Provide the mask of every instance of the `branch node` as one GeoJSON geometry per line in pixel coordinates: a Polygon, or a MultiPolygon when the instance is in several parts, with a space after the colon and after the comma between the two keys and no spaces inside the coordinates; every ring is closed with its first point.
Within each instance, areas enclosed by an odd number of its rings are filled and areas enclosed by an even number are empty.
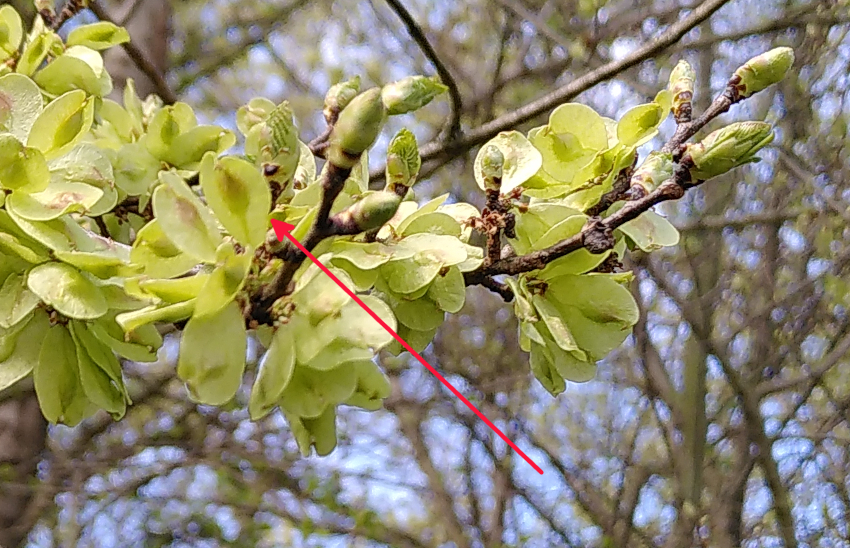
{"type": "Polygon", "coordinates": [[[591,253],[596,254],[600,254],[613,248],[616,242],[613,236],[613,230],[605,224],[601,218],[597,217],[591,217],[588,221],[585,229],[582,233],[582,245],[591,253]]]}

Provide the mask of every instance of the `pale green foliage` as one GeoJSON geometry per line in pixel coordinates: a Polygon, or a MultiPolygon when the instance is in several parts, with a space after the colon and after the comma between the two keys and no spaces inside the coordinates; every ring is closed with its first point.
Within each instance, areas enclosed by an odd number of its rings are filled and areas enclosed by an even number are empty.
{"type": "Polygon", "coordinates": [[[762,148],[773,141],[774,136],[771,125],[763,122],[737,122],[713,132],[707,136],[701,142],[687,145],[687,154],[695,166],[689,170],[693,178],[702,180],[717,176],[741,165],[758,162],[759,158],[754,155],[762,148]]]}
{"type": "MultiPolygon", "coordinates": [[[[265,318],[254,317],[259,296],[282,266],[268,232],[270,217],[296,225],[291,235],[304,239],[316,219],[322,193],[316,159],[300,139],[289,105],[256,98],[237,111],[237,127],[245,138],[244,156],[220,156],[237,141],[233,133],[217,126],[199,124],[193,109],[185,103],[164,106],[157,97],[139,98],[128,81],[122,105],[102,97],[113,88],[99,51],[127,40],[125,30],[103,23],[75,28],[65,44],[38,19],[26,38],[17,14],[7,6],[0,8],[0,60],[14,59],[1,66],[0,121],[0,390],[31,373],[44,414],[50,421],[76,424],[100,407],[120,419],[129,403],[119,359],[153,362],[163,341],[156,326],[184,322],[177,371],[194,401],[221,405],[234,398],[243,379],[248,337],[255,337],[265,348],[247,404],[255,420],[280,407],[304,453],[328,454],[336,445],[335,418],[339,404],[375,410],[390,393],[390,382],[373,360],[380,350],[403,351],[390,335],[314,264],[304,263],[294,275],[294,290],[276,301],[265,318]]],[[[471,204],[447,202],[447,194],[419,206],[407,189],[415,182],[421,163],[413,134],[403,129],[389,145],[387,192],[369,193],[367,154],[387,116],[422,107],[446,89],[432,78],[414,77],[360,93],[358,78],[334,87],[327,97],[325,110],[341,113],[329,139],[328,158],[338,166],[354,168],[330,211],[373,233],[326,238],[312,251],[384,321],[420,352],[428,345],[447,314],[461,311],[467,294],[464,275],[484,265],[485,250],[469,243],[482,214],[471,204]]],[[[548,124],[527,133],[504,132],[490,141],[476,159],[473,176],[481,187],[508,193],[521,187],[523,198],[509,206],[516,219],[512,249],[520,255],[547,248],[580,232],[589,218],[585,212],[610,190],[618,173],[634,163],[637,148],[654,137],[674,99],[666,89],[653,102],[632,108],[615,122],[580,104],[565,104],[552,111],[548,124]]],[[[530,352],[532,372],[553,395],[564,390],[565,381],[587,381],[594,376],[596,363],[626,338],[637,319],[638,309],[627,288],[631,275],[592,272],[611,256],[622,257],[628,247],[649,251],[678,242],[677,231],[659,215],[649,212],[614,231],[615,248],[597,255],[581,249],[507,281],[514,292],[523,349],[530,352]]],[[[699,177],[746,162],[768,141],[762,126],[736,126],[689,149],[699,177]]],[[[648,160],[641,183],[649,191],[672,173],[670,156],[648,160]]]]}
{"type": "Polygon", "coordinates": [[[788,47],[779,47],[754,57],[736,70],[735,75],[739,77],[740,81],[737,86],[740,94],[744,97],[748,97],[782,80],[794,62],[795,57],[792,49],[788,47]]]}

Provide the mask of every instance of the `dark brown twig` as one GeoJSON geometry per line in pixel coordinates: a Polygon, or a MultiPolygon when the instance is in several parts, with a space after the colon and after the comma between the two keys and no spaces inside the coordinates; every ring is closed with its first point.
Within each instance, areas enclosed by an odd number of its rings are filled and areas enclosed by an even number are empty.
{"type": "Polygon", "coordinates": [[[738,94],[736,86],[740,79],[735,75],[729,82],[723,93],[716,98],[701,116],[692,121],[678,124],[677,128],[674,134],[662,148],[662,152],[666,152],[670,153],[674,152],[683,144],[716,117],[728,111],[731,106],[741,100],[741,96],[738,94]]]}
{"type": "MultiPolygon", "coordinates": [[[[351,168],[342,168],[330,162],[321,182],[323,192],[316,218],[307,235],[302,241],[302,245],[308,250],[312,250],[322,240],[333,235],[329,223],[330,213],[334,202],[342,190],[346,180],[351,172],[351,168]]],[[[286,261],[284,265],[271,282],[263,289],[259,305],[261,309],[267,309],[276,300],[285,294],[294,274],[307,257],[302,252],[287,242],[276,255],[286,261]]]]}
{"type": "Polygon", "coordinates": [[[500,260],[464,275],[467,285],[482,284],[487,277],[503,274],[514,275],[541,269],[551,262],[581,248],[585,248],[594,253],[601,253],[613,247],[612,231],[625,223],[634,219],[660,202],[682,198],[686,189],[696,184],[691,182],[687,164],[679,164],[673,178],[663,183],[655,190],[642,198],[628,202],[624,207],[605,219],[591,218],[579,233],[550,247],[517,257],[500,260]]]}
{"type": "Polygon", "coordinates": [[[67,0],[59,14],[54,16],[53,10],[43,9],[38,12],[51,29],[55,31],[59,29],[69,20],[86,8],[86,0],[67,0]]]}
{"type": "Polygon", "coordinates": [[[400,0],[386,0],[388,4],[403,22],[408,32],[427,58],[434,66],[441,80],[448,88],[451,105],[451,112],[444,140],[454,140],[460,133],[460,119],[462,111],[462,98],[455,79],[442,61],[440,57],[426,37],[423,30],[405,7],[400,0]]]}
{"type": "Polygon", "coordinates": [[[331,118],[326,128],[320,135],[308,143],[308,147],[313,155],[323,158],[325,157],[325,151],[328,146],[328,141],[333,130],[333,125],[336,120],[331,118]]]}

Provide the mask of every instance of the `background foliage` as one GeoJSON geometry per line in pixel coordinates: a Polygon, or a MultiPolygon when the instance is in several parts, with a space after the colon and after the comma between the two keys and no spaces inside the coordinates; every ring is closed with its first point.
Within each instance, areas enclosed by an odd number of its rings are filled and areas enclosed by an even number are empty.
{"type": "MultiPolygon", "coordinates": [[[[654,97],[676,60],[686,57],[697,70],[696,104],[703,109],[739,63],[775,45],[792,45],[800,68],[780,85],[733,109],[724,119],[767,119],[779,127],[778,137],[755,168],[734,171],[662,208],[683,234],[681,246],[635,258],[634,294],[642,309],[635,335],[600,367],[596,379],[553,399],[529,376],[512,315],[495,295],[471,287],[464,310],[448,319],[424,355],[547,470],[539,478],[417,364],[385,356],[394,389],[384,411],[341,413],[340,446],[330,457],[302,459],[283,421],[248,422],[244,405],[231,410],[192,405],[176,379],[173,351],[156,364],[130,367],[132,406],[120,424],[102,414],[76,428],[54,427],[48,438],[26,391],[1,396],[0,448],[20,448],[20,455],[0,455],[22,472],[2,482],[3,546],[28,533],[32,545],[239,545],[544,546],[554,544],[585,546],[833,546],[849,540],[847,353],[848,349],[846,215],[848,22],[843,2],[730,2],[671,47],[592,88],[577,99],[612,118],[654,97]]],[[[138,41],[174,93],[197,108],[204,120],[236,127],[235,110],[255,95],[290,101],[305,137],[324,129],[317,107],[329,83],[358,74],[375,84],[433,70],[387,5],[380,2],[164,2],[141,0],[102,8],[143,21],[171,21],[168,56],[160,36],[138,41]]],[[[667,2],[503,2],[413,3],[408,6],[459,83],[463,126],[472,129],[653,40],[691,8],[667,2]]],[[[484,205],[470,176],[475,150],[470,148],[426,161],[417,191],[422,198],[448,191],[456,198],[484,205]]],[[[390,121],[392,130],[408,124],[423,143],[441,130],[448,104],[444,102],[390,121]]],[[[141,88],[157,85],[138,76],[141,88]]],[[[545,123],[545,115],[520,130],[545,123]]],[[[659,139],[673,131],[668,121],[659,139]]]]}

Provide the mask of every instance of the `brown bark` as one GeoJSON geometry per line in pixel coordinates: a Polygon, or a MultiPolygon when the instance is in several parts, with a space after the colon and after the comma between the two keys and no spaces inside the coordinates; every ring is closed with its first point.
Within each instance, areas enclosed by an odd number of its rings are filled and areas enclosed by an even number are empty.
{"type": "Polygon", "coordinates": [[[30,391],[20,396],[0,402],[0,483],[0,547],[13,548],[22,544],[29,530],[20,523],[23,514],[31,501],[33,492],[29,485],[33,482],[40,455],[45,447],[47,424],[41,413],[35,393],[30,391]]]}
{"type": "MultiPolygon", "coordinates": [[[[119,2],[111,2],[106,6],[111,19],[127,28],[132,41],[162,74],[166,72],[168,65],[168,41],[171,31],[172,6],[170,0],[147,0],[131,1],[123,0],[119,2]]],[[[156,87],[149,77],[144,74],[123,48],[112,48],[105,53],[104,58],[116,88],[112,95],[120,95],[128,78],[133,78],[139,96],[143,98],[156,91],[156,87]]]]}

